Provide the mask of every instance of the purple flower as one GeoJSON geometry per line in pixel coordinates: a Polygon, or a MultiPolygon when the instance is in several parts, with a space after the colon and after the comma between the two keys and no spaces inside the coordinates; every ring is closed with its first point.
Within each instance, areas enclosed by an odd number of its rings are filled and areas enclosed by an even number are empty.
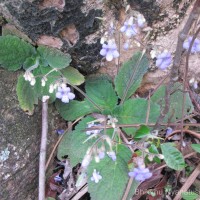
{"type": "Polygon", "coordinates": [[[61,182],[63,179],[58,175],[57,174],[54,178],[54,181],[57,182],[61,182]]]}
{"type": "Polygon", "coordinates": [[[170,53],[166,51],[163,52],[157,56],[156,65],[159,69],[164,70],[170,65],[172,61],[172,57],[170,53]]]}
{"type": "MultiPolygon", "coordinates": [[[[86,131],[87,136],[88,135],[95,134],[99,134],[100,133],[102,129],[98,129],[96,130],[90,130],[86,131]]],[[[99,124],[94,124],[94,122],[91,123],[89,123],[87,127],[88,128],[95,128],[95,126],[101,125],[99,124]]]]}
{"type": "Polygon", "coordinates": [[[123,44],[123,46],[124,50],[128,50],[129,48],[129,42],[128,44],[127,42],[123,44]]]}
{"type": "Polygon", "coordinates": [[[143,15],[139,14],[137,17],[137,23],[140,28],[144,27],[145,21],[146,21],[143,15]]]}
{"type": "Polygon", "coordinates": [[[121,32],[125,33],[126,36],[130,38],[131,37],[137,35],[137,25],[135,24],[133,24],[133,17],[130,17],[126,22],[125,20],[124,24],[120,29],[121,32]]]}
{"type": "MultiPolygon", "coordinates": [[[[191,53],[200,52],[200,40],[196,38],[194,41],[193,45],[191,49],[191,53]]],[[[183,48],[187,50],[189,49],[191,42],[193,37],[191,36],[189,36],[188,39],[185,40],[183,44],[183,48]]]]}
{"type": "Polygon", "coordinates": [[[137,181],[141,182],[145,181],[145,180],[150,178],[151,176],[152,178],[152,173],[150,172],[148,168],[140,167],[136,168],[134,168],[133,171],[128,173],[129,176],[133,178],[137,181]]]}
{"type": "Polygon", "coordinates": [[[99,159],[103,159],[105,156],[105,152],[104,151],[100,151],[98,154],[99,159]]]}
{"type": "Polygon", "coordinates": [[[170,127],[169,126],[166,130],[166,137],[168,137],[173,131],[174,130],[170,127]]]}
{"type": "Polygon", "coordinates": [[[95,181],[93,182],[98,183],[100,179],[101,181],[102,177],[102,175],[101,177],[100,172],[97,172],[95,168],[94,170],[91,178],[91,181],[95,181]]]}
{"type": "Polygon", "coordinates": [[[64,103],[69,103],[69,101],[74,99],[75,97],[75,95],[69,91],[71,91],[71,90],[70,88],[65,85],[67,84],[63,84],[59,87],[58,88],[56,94],[56,98],[62,99],[60,100],[64,103]]]}
{"type": "Polygon", "coordinates": [[[103,56],[105,56],[107,61],[112,61],[114,57],[115,58],[119,57],[119,52],[117,51],[117,47],[115,43],[113,41],[109,40],[108,43],[109,44],[103,44],[102,46],[102,50],[101,48],[100,54],[103,56]]]}
{"type": "Polygon", "coordinates": [[[64,134],[65,130],[63,129],[58,129],[56,130],[57,134],[61,135],[64,134]]]}
{"type": "Polygon", "coordinates": [[[109,151],[111,152],[107,152],[107,155],[114,161],[116,161],[116,155],[114,151],[109,151]]]}

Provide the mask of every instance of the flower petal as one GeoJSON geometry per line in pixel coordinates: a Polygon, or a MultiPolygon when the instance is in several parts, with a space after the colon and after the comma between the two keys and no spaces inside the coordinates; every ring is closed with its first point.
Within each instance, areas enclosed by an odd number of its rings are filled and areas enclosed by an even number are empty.
{"type": "Polygon", "coordinates": [[[107,52],[107,50],[105,49],[101,49],[100,53],[102,56],[106,56],[107,52]]]}
{"type": "Polygon", "coordinates": [[[56,98],[61,99],[62,97],[62,93],[58,91],[57,93],[56,91],[56,98]]]}
{"type": "Polygon", "coordinates": [[[116,49],[114,52],[113,50],[113,57],[115,58],[119,57],[119,53],[116,49]]]}
{"type": "Polygon", "coordinates": [[[63,95],[61,101],[64,103],[69,103],[69,100],[68,95],[63,95]]]}
{"type": "Polygon", "coordinates": [[[112,61],[113,60],[113,56],[112,51],[108,51],[106,55],[106,60],[108,61],[112,61]]]}
{"type": "Polygon", "coordinates": [[[128,27],[124,25],[124,27],[123,25],[120,29],[121,32],[125,32],[127,28],[128,27]]]}
{"type": "Polygon", "coordinates": [[[74,94],[70,92],[67,94],[69,99],[72,100],[75,98],[75,94],[74,94]]]}

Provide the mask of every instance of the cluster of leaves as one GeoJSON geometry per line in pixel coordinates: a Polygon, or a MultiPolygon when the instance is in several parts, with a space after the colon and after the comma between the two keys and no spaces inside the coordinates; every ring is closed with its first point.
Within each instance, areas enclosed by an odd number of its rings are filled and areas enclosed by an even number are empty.
{"type": "Polygon", "coordinates": [[[57,49],[44,46],[39,46],[36,48],[30,44],[19,38],[15,36],[10,35],[0,36],[0,61],[1,67],[11,71],[17,71],[23,67],[24,70],[28,70],[38,62],[38,65],[31,70],[33,74],[36,78],[36,84],[32,87],[29,82],[24,79],[23,75],[18,76],[17,91],[18,99],[21,107],[24,111],[28,111],[29,113],[33,113],[34,109],[34,104],[38,104],[38,99],[42,99],[42,96],[46,95],[50,96],[49,102],[54,102],[56,98],[54,91],[51,95],[49,92],[49,85],[55,83],[59,78],[63,77],[72,85],[81,85],[84,81],[84,77],[75,69],[69,66],[71,59],[70,55],[62,52],[57,49]],[[48,74],[46,83],[44,87],[41,84],[41,79],[47,74],[48,74]]]}
{"type": "MultiPolygon", "coordinates": [[[[68,104],[64,104],[60,101],[56,101],[56,106],[61,116],[66,120],[74,120],[79,117],[94,113],[100,113],[106,116],[109,115],[118,119],[118,124],[145,124],[149,106],[150,110],[148,118],[148,123],[155,123],[160,113],[160,108],[164,103],[164,95],[165,87],[162,87],[152,96],[151,101],[143,98],[130,98],[136,91],[140,85],[143,76],[147,71],[149,63],[147,57],[140,52],[137,52],[128,62],[124,63],[114,81],[114,86],[108,77],[104,76],[99,76],[91,77],[86,80],[85,86],[86,98],[82,101],[73,101],[68,104]]],[[[88,179],[89,191],[92,199],[99,200],[104,198],[105,191],[109,199],[121,199],[127,184],[128,178],[128,162],[131,157],[131,153],[128,147],[121,144],[120,140],[117,136],[114,141],[120,141],[114,146],[117,159],[115,163],[107,157],[97,163],[93,160],[87,169],[88,178],[92,176],[93,169],[97,169],[103,177],[101,181],[97,184],[88,179]]],[[[88,123],[96,119],[91,116],[87,116],[80,121],[80,122],[71,133],[64,135],[63,139],[60,144],[58,150],[58,158],[61,158],[68,153],[72,166],[73,166],[82,161],[87,151],[95,142],[95,138],[87,140],[88,136],[85,132],[88,123]]],[[[171,168],[177,170],[182,170],[185,166],[183,157],[179,150],[170,143],[167,143],[157,146],[152,143],[148,151],[157,155],[161,151],[165,158],[166,164],[171,168]]],[[[147,126],[143,125],[138,129],[131,127],[122,128],[124,132],[136,141],[146,138],[151,135],[150,130],[147,126]]],[[[181,118],[181,114],[177,107],[177,98],[179,98],[179,103],[181,105],[182,97],[180,90],[176,90],[171,96],[171,102],[169,116],[166,116],[166,121],[169,117],[173,121],[181,118]]],[[[193,107],[189,96],[187,96],[186,113],[191,113],[193,107]]],[[[128,195],[133,195],[139,183],[134,181],[132,185],[131,193],[128,195]]],[[[111,136],[114,130],[115,129],[106,129],[106,134],[111,136]]],[[[175,86],[180,89],[180,85],[175,86]]],[[[157,157],[158,163],[160,161],[157,157]]]]}
{"type": "MultiPolygon", "coordinates": [[[[69,154],[71,165],[74,166],[82,161],[88,149],[96,143],[96,137],[91,137],[88,141],[88,136],[85,132],[88,123],[97,119],[88,114],[98,113],[104,116],[110,115],[118,120],[118,124],[123,125],[122,130],[131,138],[137,142],[148,140],[150,138],[150,143],[149,152],[156,155],[161,152],[168,167],[179,171],[185,167],[184,159],[182,155],[173,143],[154,144],[154,138],[149,127],[141,124],[150,123],[156,123],[160,114],[161,108],[164,104],[165,90],[165,86],[161,86],[153,95],[150,100],[143,98],[131,98],[140,86],[143,76],[147,72],[149,63],[146,55],[140,52],[135,53],[129,61],[123,64],[117,76],[116,76],[113,84],[108,76],[92,76],[87,79],[85,85],[85,99],[82,101],[73,100],[66,104],[56,99],[55,92],[49,94],[49,87],[61,78],[65,78],[70,85],[74,86],[82,84],[85,81],[83,76],[75,69],[69,66],[71,60],[70,55],[64,53],[56,49],[44,46],[40,46],[36,48],[15,36],[8,35],[0,37],[0,63],[2,67],[11,71],[16,71],[22,68],[25,70],[32,68],[31,70],[36,79],[36,84],[32,87],[29,82],[24,79],[23,75],[18,76],[17,93],[20,105],[23,110],[32,113],[34,109],[34,105],[45,95],[50,96],[50,103],[55,102],[56,107],[62,117],[68,121],[72,121],[80,117],[85,116],[76,126],[74,130],[69,134],[64,135],[58,149],[58,158],[61,159],[64,155],[69,154]],[[42,78],[48,75],[45,86],[40,85],[42,78]],[[127,127],[124,125],[133,125],[134,124],[142,125],[137,129],[131,126],[127,127]],[[37,66],[33,67],[37,61],[37,66]]],[[[128,177],[129,167],[128,163],[131,157],[131,152],[129,148],[122,143],[118,135],[113,138],[117,141],[113,148],[117,158],[115,162],[107,156],[97,164],[93,159],[87,169],[87,175],[91,178],[94,168],[98,170],[103,178],[98,184],[88,179],[89,191],[92,198],[96,200],[104,199],[105,192],[108,199],[113,199],[117,200],[122,198],[125,189],[128,181],[128,177]]],[[[174,122],[182,117],[181,107],[183,100],[182,89],[182,85],[178,83],[173,87],[173,92],[170,96],[170,108],[168,114],[163,121],[167,122],[174,122]]],[[[188,94],[186,94],[185,115],[191,113],[193,109],[191,101],[188,94]]],[[[137,181],[133,181],[128,197],[131,198],[139,184],[137,181]]],[[[104,129],[104,133],[111,137],[115,131],[115,128],[104,129]]],[[[191,146],[195,151],[200,152],[200,147],[197,143],[191,146]]],[[[160,158],[155,156],[153,162],[160,162],[160,158]]],[[[105,152],[110,150],[107,144],[105,152]]]]}

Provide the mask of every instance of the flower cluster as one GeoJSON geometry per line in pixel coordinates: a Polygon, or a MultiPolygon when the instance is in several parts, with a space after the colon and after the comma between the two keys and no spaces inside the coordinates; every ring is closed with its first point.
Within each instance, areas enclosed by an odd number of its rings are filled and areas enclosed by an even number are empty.
{"type": "Polygon", "coordinates": [[[116,155],[114,151],[109,151],[111,152],[107,152],[107,155],[114,161],[116,161],[116,155]]]}
{"type": "Polygon", "coordinates": [[[133,36],[137,35],[138,31],[137,29],[137,25],[133,23],[134,18],[132,17],[131,17],[126,21],[125,20],[124,24],[120,29],[121,32],[124,33],[125,33],[125,35],[129,38],[133,36]]]}
{"type": "Polygon", "coordinates": [[[31,85],[34,86],[36,82],[36,80],[34,76],[31,72],[27,70],[23,76],[24,76],[25,80],[30,82],[31,85]]]}
{"type": "MultiPolygon", "coordinates": [[[[200,52],[200,40],[196,38],[194,41],[193,45],[191,49],[191,53],[195,53],[200,52]]],[[[184,41],[183,46],[183,48],[187,50],[189,49],[191,42],[193,38],[194,37],[190,36],[184,41]]]]}
{"type": "Polygon", "coordinates": [[[110,115],[108,115],[108,119],[107,123],[108,125],[112,125],[113,128],[117,127],[116,126],[117,121],[118,123],[118,119],[113,117],[110,115]]]}
{"type": "MultiPolygon", "coordinates": [[[[100,130],[90,130],[86,131],[86,134],[89,135],[95,134],[95,135],[100,133],[102,129],[98,129],[100,130]]],[[[95,124],[94,122],[90,122],[90,124],[89,122],[87,128],[95,128],[95,126],[101,125],[99,124],[95,124]]]]}
{"type": "Polygon", "coordinates": [[[156,63],[156,65],[159,69],[164,70],[171,65],[172,61],[172,58],[171,53],[167,52],[169,51],[165,51],[163,52],[156,57],[157,58],[156,63]]]}
{"type": "Polygon", "coordinates": [[[139,166],[138,168],[134,168],[133,171],[129,172],[128,175],[133,178],[137,181],[141,182],[145,181],[145,180],[150,178],[152,177],[152,173],[150,172],[148,168],[146,168],[143,166],[139,166]]]}
{"type": "Polygon", "coordinates": [[[117,49],[117,46],[113,40],[109,40],[107,45],[106,43],[105,45],[105,42],[102,46],[102,50],[101,48],[100,54],[105,57],[106,57],[107,62],[108,61],[112,61],[114,59],[112,58],[117,58],[119,57],[119,53],[117,49]]]}
{"type": "Polygon", "coordinates": [[[191,78],[189,82],[195,90],[196,89],[198,88],[198,83],[196,79],[195,78],[191,78]]]}
{"type": "Polygon", "coordinates": [[[75,97],[76,96],[72,93],[70,88],[68,87],[67,86],[67,85],[63,83],[62,85],[57,88],[56,97],[56,98],[61,99],[62,102],[65,103],[69,103],[69,101],[74,99],[75,97]]]}
{"type": "MultiPolygon", "coordinates": [[[[118,52],[116,43],[114,37],[115,39],[114,34],[116,30],[115,26],[114,25],[111,21],[109,29],[104,35],[101,39],[100,43],[102,44],[102,48],[100,52],[101,55],[105,57],[107,61],[111,61],[115,58],[118,58],[119,56],[119,52],[118,52]]],[[[120,28],[120,32],[124,33],[127,38],[126,42],[123,45],[123,46],[126,51],[129,47],[130,43],[130,38],[135,36],[139,33],[139,29],[144,27],[145,23],[145,19],[143,15],[139,14],[138,14],[137,18],[132,17],[132,16],[124,22],[123,26],[120,28]]]]}
{"type": "Polygon", "coordinates": [[[97,169],[94,169],[91,179],[91,181],[95,181],[93,182],[98,183],[102,178],[103,177],[99,174],[101,173],[95,170],[97,169]]]}

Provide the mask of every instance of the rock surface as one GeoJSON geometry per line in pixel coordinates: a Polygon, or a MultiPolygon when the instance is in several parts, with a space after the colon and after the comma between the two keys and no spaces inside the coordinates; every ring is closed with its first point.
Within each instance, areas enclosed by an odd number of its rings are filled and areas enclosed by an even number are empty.
{"type": "Polygon", "coordinates": [[[14,24],[17,28],[28,36],[34,43],[39,44],[44,44],[60,48],[62,51],[66,51],[72,55],[73,61],[72,65],[77,68],[86,73],[90,73],[100,66],[96,64],[94,66],[93,64],[96,60],[100,60],[99,49],[100,49],[100,45],[98,41],[99,35],[94,37],[92,43],[87,44],[86,38],[96,32],[99,28],[100,20],[95,17],[101,17],[102,13],[102,10],[94,7],[88,7],[90,1],[77,0],[57,1],[43,0],[45,1],[37,0],[2,0],[0,4],[0,12],[6,19],[9,23],[14,24]],[[52,39],[54,41],[52,44],[52,39]]]}
{"type": "MultiPolygon", "coordinates": [[[[0,68],[0,103],[0,139],[1,137],[0,144],[0,199],[3,200],[29,200],[37,199],[38,171],[38,163],[39,149],[41,133],[41,106],[37,106],[35,112],[33,116],[29,116],[23,112],[19,106],[15,90],[17,81],[17,75],[20,73],[16,73],[5,71],[0,68]]],[[[55,128],[55,120],[57,119],[51,112],[51,106],[49,112],[49,121],[48,150],[48,154],[50,153],[57,138],[56,134],[51,131],[55,128]]]]}

